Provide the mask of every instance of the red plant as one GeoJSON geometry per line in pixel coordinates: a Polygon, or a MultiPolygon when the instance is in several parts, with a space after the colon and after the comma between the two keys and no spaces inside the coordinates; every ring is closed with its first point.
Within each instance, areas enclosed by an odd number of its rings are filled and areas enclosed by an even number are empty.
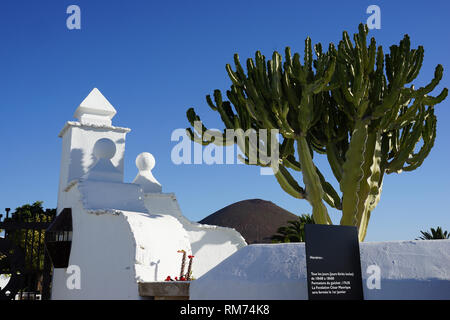
{"type": "Polygon", "coordinates": [[[184,274],[185,263],[186,257],[186,251],[184,250],[180,250],[176,251],[179,253],[183,253],[181,268],[181,270],[179,278],[177,277],[173,278],[176,280],[174,280],[169,276],[168,275],[165,281],[189,281],[191,280],[192,266],[192,261],[194,257],[195,256],[191,255],[188,256],[189,260],[188,270],[186,274],[184,274]]]}

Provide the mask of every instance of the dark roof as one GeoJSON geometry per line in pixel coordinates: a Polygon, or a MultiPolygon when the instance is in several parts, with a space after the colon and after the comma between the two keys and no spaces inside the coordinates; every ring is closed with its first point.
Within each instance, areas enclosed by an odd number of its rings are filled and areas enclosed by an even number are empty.
{"type": "Polygon", "coordinates": [[[245,200],[234,203],[208,216],[199,222],[205,224],[234,228],[242,235],[248,244],[259,243],[271,243],[270,237],[276,233],[278,228],[287,224],[287,221],[298,219],[298,216],[280,207],[269,201],[258,199],[252,199],[250,200],[245,200]]]}

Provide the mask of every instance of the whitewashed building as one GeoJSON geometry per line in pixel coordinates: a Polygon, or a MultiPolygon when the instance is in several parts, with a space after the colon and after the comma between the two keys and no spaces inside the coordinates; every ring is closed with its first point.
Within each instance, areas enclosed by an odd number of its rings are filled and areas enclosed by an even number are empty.
{"type": "Polygon", "coordinates": [[[76,110],[74,116],[78,121],[67,121],[59,135],[62,140],[62,151],[57,210],[59,214],[64,208],[71,208],[73,230],[69,262],[67,268],[54,268],[52,288],[52,299],[139,299],[138,282],[163,281],[169,275],[173,277],[180,274],[181,256],[177,251],[182,250],[194,255],[193,276],[198,278],[235,252],[247,244],[239,233],[233,229],[203,225],[189,221],[182,214],[175,195],[171,193],[163,193],[161,184],[156,180],[151,171],[157,162],[150,153],[141,153],[136,160],[138,174],[132,183],[124,182],[125,145],[128,128],[113,126],[112,120],[116,113],[115,109],[98,89],[93,89],[76,110]]]}

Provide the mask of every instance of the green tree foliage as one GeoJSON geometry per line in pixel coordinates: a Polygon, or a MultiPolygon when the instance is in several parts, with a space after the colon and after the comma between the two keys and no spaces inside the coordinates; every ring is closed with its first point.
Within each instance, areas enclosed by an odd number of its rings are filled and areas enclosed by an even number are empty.
{"type": "Polygon", "coordinates": [[[436,229],[432,228],[431,227],[430,232],[426,231],[420,231],[422,235],[417,239],[415,240],[429,240],[446,239],[450,239],[450,233],[447,231],[443,231],[441,227],[439,225],[436,229]]]}
{"type": "MultiPolygon", "coordinates": [[[[40,230],[30,230],[20,229],[18,230],[14,230],[8,231],[7,238],[13,242],[17,246],[24,250],[25,260],[25,267],[28,269],[39,270],[43,270],[44,256],[45,252],[44,243],[44,235],[45,233],[40,230]]],[[[9,221],[18,223],[21,222],[25,223],[28,222],[50,222],[56,213],[56,209],[48,209],[44,210],[42,206],[43,202],[42,201],[38,201],[32,204],[26,204],[15,209],[10,218],[4,219],[4,223],[9,221]]],[[[5,270],[6,259],[0,259],[0,270],[5,270]]]]}
{"type": "Polygon", "coordinates": [[[235,70],[227,63],[226,68],[232,83],[224,98],[220,90],[215,90],[213,98],[208,95],[206,100],[212,110],[219,113],[226,129],[232,129],[239,133],[230,142],[225,131],[212,131],[206,136],[207,126],[194,125],[201,120],[192,107],[187,112],[187,117],[193,128],[188,128],[187,133],[193,141],[206,145],[212,143],[219,145],[237,144],[245,156],[243,160],[246,164],[252,164],[249,158],[255,148],[260,156],[275,146],[264,149],[261,145],[270,144],[271,138],[264,139],[259,134],[261,129],[278,129],[282,138],[277,145],[279,152],[279,162],[275,164],[256,162],[260,166],[272,166],[276,178],[283,190],[295,198],[308,200],[312,207],[312,215],[317,224],[332,224],[325,204],[342,212],[340,224],[358,227],[360,242],[365,238],[370,215],[379,202],[385,174],[416,170],[432,150],[436,136],[436,117],[434,113],[434,106],[444,100],[449,92],[446,87],[436,96],[431,95],[443,76],[443,65],[437,65],[433,79],[426,85],[417,89],[411,83],[418,75],[423,62],[424,50],[422,46],[411,50],[409,36],[405,35],[398,45],[392,45],[386,55],[381,46],[377,46],[374,37],[367,41],[368,27],[361,24],[352,41],[345,30],[337,48],[332,42],[325,53],[320,43],[313,46],[309,37],[305,41],[303,63],[299,53],[292,55],[289,46],[285,51],[284,63],[278,51],[273,53],[272,60],[267,60],[258,50],[254,59],[248,58],[245,71],[236,53],[234,57],[235,70]],[[325,178],[314,162],[315,153],[326,155],[340,193],[325,178]],[[253,129],[258,135],[258,144],[254,145],[243,132],[253,129]],[[295,177],[302,173],[303,187],[295,177]]]}
{"type": "Polygon", "coordinates": [[[271,237],[272,242],[275,243],[302,242],[306,241],[305,240],[305,236],[304,229],[305,224],[314,224],[314,221],[311,215],[307,214],[303,214],[296,220],[288,221],[287,226],[283,226],[277,229],[277,233],[271,237]]]}
{"type": "Polygon", "coordinates": [[[6,254],[0,252],[0,274],[9,274],[8,265],[7,267],[7,262],[6,258],[7,258],[6,254]]]}

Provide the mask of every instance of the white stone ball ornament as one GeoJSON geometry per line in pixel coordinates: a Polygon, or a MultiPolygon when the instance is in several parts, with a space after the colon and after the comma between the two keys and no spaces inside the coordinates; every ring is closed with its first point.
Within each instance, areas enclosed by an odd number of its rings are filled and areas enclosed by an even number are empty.
{"type": "Polygon", "coordinates": [[[154,156],[150,153],[146,152],[142,152],[144,153],[139,154],[136,159],[136,165],[139,171],[151,171],[155,166],[156,162],[154,156]]]}
{"type": "Polygon", "coordinates": [[[122,182],[122,176],[120,172],[113,164],[111,160],[116,153],[116,147],[115,143],[110,139],[106,138],[102,138],[97,140],[94,146],[93,150],[93,154],[97,161],[83,177],[89,180],[103,181],[118,182],[122,182]]]}
{"type": "Polygon", "coordinates": [[[155,166],[156,162],[154,157],[151,153],[143,152],[137,156],[136,161],[136,165],[139,171],[133,182],[134,183],[140,185],[144,193],[162,193],[162,187],[160,183],[156,180],[152,173],[152,170],[155,166]]]}
{"type": "Polygon", "coordinates": [[[116,153],[116,146],[114,142],[110,139],[106,138],[102,138],[97,141],[94,146],[93,152],[94,156],[98,159],[107,159],[109,160],[113,158],[116,153]]]}

